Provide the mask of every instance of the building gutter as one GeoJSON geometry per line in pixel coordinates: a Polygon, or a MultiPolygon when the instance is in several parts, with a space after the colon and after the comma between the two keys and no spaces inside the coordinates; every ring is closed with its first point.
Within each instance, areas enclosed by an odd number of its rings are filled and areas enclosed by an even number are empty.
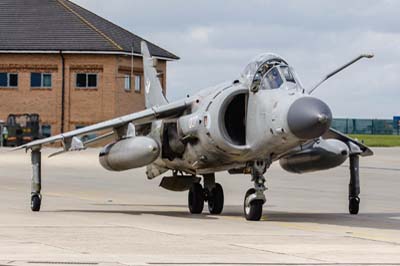
{"type": "Polygon", "coordinates": [[[62,71],[62,77],[61,96],[61,124],[60,133],[64,133],[65,125],[64,123],[65,119],[65,60],[64,56],[63,51],[59,51],[61,59],[62,71]]]}

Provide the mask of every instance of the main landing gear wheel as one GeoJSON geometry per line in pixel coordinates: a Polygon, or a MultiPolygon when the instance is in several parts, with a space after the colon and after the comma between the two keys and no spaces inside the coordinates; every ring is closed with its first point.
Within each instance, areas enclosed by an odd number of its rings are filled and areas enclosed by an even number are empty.
{"type": "Polygon", "coordinates": [[[208,199],[208,207],[210,214],[221,214],[222,211],[224,206],[224,197],[223,190],[222,186],[218,183],[215,183],[215,187],[209,192],[208,199]]]}
{"type": "Polygon", "coordinates": [[[190,213],[195,214],[201,214],[203,210],[204,206],[204,191],[202,186],[198,183],[193,183],[189,191],[188,198],[188,204],[190,212],[190,213]]]}
{"type": "Polygon", "coordinates": [[[246,220],[253,221],[258,221],[260,220],[262,216],[263,206],[264,202],[261,200],[254,200],[250,202],[249,201],[249,196],[254,195],[257,191],[253,188],[247,191],[245,195],[244,202],[244,212],[246,220]]]}
{"type": "Polygon", "coordinates": [[[31,196],[31,210],[35,212],[36,212],[40,211],[41,203],[41,196],[37,194],[35,194],[31,196]]]}
{"type": "Polygon", "coordinates": [[[353,197],[355,198],[350,198],[349,201],[349,213],[353,215],[354,215],[358,214],[359,210],[360,198],[358,197],[353,197]]]}

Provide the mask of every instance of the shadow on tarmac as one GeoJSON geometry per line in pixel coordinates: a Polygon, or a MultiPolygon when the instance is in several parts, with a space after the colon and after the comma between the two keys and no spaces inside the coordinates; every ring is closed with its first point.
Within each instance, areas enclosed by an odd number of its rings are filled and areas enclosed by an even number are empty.
{"type": "MultiPolygon", "coordinates": [[[[266,222],[305,223],[353,227],[370,228],[396,230],[400,230],[400,213],[396,212],[388,213],[361,213],[357,215],[352,215],[345,213],[321,213],[289,212],[265,211],[261,222],[266,222]]],[[[192,219],[202,219],[211,220],[224,219],[224,217],[243,217],[242,206],[226,206],[224,211],[220,216],[216,215],[211,215],[207,213],[207,207],[205,206],[203,214],[190,214],[186,209],[186,205],[154,205],[132,204],[115,204],[116,206],[133,207],[143,207],[142,210],[109,210],[105,209],[95,210],[64,210],[46,211],[48,212],[93,213],[116,214],[139,215],[147,215],[145,214],[192,219]],[[162,210],[144,210],[149,207],[157,207],[162,210]],[[182,210],[168,210],[168,208],[182,208],[182,210]]],[[[108,206],[115,207],[114,204],[103,204],[108,206]]]]}

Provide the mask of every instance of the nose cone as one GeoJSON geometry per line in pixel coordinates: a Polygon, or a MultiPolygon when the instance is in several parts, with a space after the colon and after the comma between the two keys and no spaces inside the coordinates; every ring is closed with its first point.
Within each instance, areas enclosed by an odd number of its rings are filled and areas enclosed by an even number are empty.
{"type": "Polygon", "coordinates": [[[293,103],[289,109],[287,118],[290,131],[297,137],[301,139],[311,139],[316,138],[324,134],[329,128],[331,124],[332,120],[332,114],[330,108],[322,101],[316,98],[310,97],[304,97],[299,99],[298,99],[293,103]]]}

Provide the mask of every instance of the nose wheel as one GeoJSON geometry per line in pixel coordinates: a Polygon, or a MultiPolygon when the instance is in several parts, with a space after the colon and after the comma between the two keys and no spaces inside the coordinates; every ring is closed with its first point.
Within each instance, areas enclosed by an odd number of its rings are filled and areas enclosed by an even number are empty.
{"type": "Polygon", "coordinates": [[[253,221],[258,221],[260,220],[262,216],[263,206],[264,202],[261,200],[252,200],[251,202],[251,195],[255,195],[256,191],[253,187],[246,192],[244,200],[244,213],[246,220],[253,221]]]}
{"type": "Polygon", "coordinates": [[[263,175],[266,171],[267,167],[271,164],[267,161],[257,161],[252,164],[251,170],[252,180],[254,183],[254,188],[249,189],[245,194],[244,203],[244,215],[246,220],[253,221],[258,221],[262,218],[263,205],[265,204],[266,200],[264,193],[266,189],[265,184],[265,179],[263,175]]]}

